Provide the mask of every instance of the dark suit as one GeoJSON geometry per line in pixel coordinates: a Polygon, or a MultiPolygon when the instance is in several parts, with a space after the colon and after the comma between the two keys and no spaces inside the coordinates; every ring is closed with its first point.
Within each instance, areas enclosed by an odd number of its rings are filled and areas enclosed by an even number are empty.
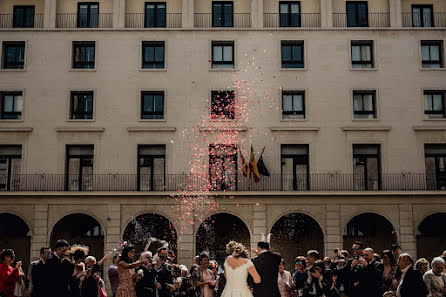
{"type": "Polygon", "coordinates": [[[58,258],[53,252],[46,262],[47,267],[48,271],[48,286],[49,292],[48,296],[55,297],[68,297],[70,294],[70,285],[72,276],[74,269],[74,265],[68,260],[64,258],[58,258]]]}
{"type": "Polygon", "coordinates": [[[425,297],[429,294],[425,283],[424,282],[420,272],[411,266],[406,273],[402,282],[400,290],[401,297],[425,297]]]}
{"type": "Polygon", "coordinates": [[[254,292],[254,297],[281,297],[278,285],[278,280],[279,266],[281,262],[282,256],[275,254],[270,251],[267,251],[262,253],[257,257],[252,260],[255,267],[261,278],[261,284],[253,284],[254,292]]]}
{"type": "MultiPolygon", "coordinates": [[[[159,289],[158,290],[159,297],[169,297],[170,293],[170,290],[167,284],[173,284],[173,277],[169,266],[165,263],[163,263],[163,264],[157,272],[156,270],[156,282],[157,282],[161,284],[161,288],[159,289]]],[[[155,266],[153,266],[155,270],[155,266]]]]}
{"type": "Polygon", "coordinates": [[[31,263],[31,272],[32,288],[32,292],[31,296],[34,297],[46,297],[47,295],[47,278],[48,278],[46,270],[47,266],[41,259],[31,263]]]}
{"type": "MultiPolygon", "coordinates": [[[[349,286],[349,290],[350,296],[355,297],[376,297],[381,296],[380,291],[380,284],[383,271],[383,264],[377,262],[373,260],[366,266],[358,265],[352,269],[349,270],[348,276],[347,276],[350,282],[349,286]],[[357,287],[354,283],[358,283],[357,287]]],[[[351,269],[351,262],[349,262],[350,267],[351,269]]]]}
{"type": "Polygon", "coordinates": [[[137,272],[139,269],[143,270],[144,275],[143,276],[143,277],[140,281],[136,283],[136,293],[137,297],[148,297],[155,296],[155,292],[156,292],[155,286],[156,272],[152,265],[150,268],[146,265],[141,265],[140,268],[136,269],[137,272]]]}

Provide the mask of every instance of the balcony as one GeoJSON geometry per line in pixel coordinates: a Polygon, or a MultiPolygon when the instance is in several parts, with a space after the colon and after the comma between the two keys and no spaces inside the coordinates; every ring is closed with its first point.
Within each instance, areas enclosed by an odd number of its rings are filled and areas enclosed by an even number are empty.
{"type": "Polygon", "coordinates": [[[112,20],[113,20],[112,13],[85,14],[71,13],[57,13],[56,16],[56,28],[112,28],[113,23],[112,20]]]}
{"type": "Polygon", "coordinates": [[[337,13],[333,13],[333,27],[373,27],[377,28],[384,27],[390,27],[390,13],[377,13],[359,14],[337,13]]]}
{"type": "Polygon", "coordinates": [[[272,13],[264,13],[264,27],[267,28],[280,28],[278,27],[284,28],[289,27],[294,28],[298,27],[309,28],[316,28],[321,27],[321,22],[320,13],[311,13],[289,14],[292,16],[287,18],[288,14],[272,13]]]}
{"type": "Polygon", "coordinates": [[[168,13],[160,15],[156,17],[152,15],[148,15],[143,13],[126,13],[125,18],[125,27],[128,28],[182,28],[182,13],[168,13]]]}
{"type": "Polygon", "coordinates": [[[430,27],[446,27],[446,12],[438,12],[434,13],[431,15],[419,15],[421,14],[415,15],[410,12],[406,13],[402,13],[402,26],[405,27],[423,27],[421,28],[430,27]]]}
{"type": "Polygon", "coordinates": [[[194,13],[194,24],[195,28],[251,28],[251,20],[250,13],[244,13],[224,14],[224,20],[220,18],[214,17],[212,13],[194,13]]]}
{"type": "Polygon", "coordinates": [[[152,175],[122,174],[85,174],[80,177],[72,175],[68,176],[63,174],[26,174],[0,175],[0,191],[14,192],[27,191],[42,191],[46,192],[65,191],[91,191],[126,192],[139,191],[143,192],[156,191],[276,191],[298,192],[315,191],[415,191],[446,190],[446,183],[444,179],[434,174],[400,173],[382,173],[379,178],[355,174],[332,174],[286,175],[275,174],[268,177],[262,176],[258,184],[240,175],[224,176],[222,182],[217,184],[210,182],[209,175],[193,176],[182,174],[152,175]]]}
{"type": "Polygon", "coordinates": [[[35,14],[32,19],[27,19],[24,25],[17,26],[14,22],[14,15],[12,14],[0,14],[0,28],[43,28],[43,23],[44,15],[42,14],[35,14]]]}

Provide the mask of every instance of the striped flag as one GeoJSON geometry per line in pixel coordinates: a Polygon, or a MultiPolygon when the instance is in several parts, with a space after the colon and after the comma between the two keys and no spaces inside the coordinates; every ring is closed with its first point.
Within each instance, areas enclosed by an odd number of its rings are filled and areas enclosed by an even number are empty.
{"type": "Polygon", "coordinates": [[[249,173],[249,168],[247,163],[240,149],[241,162],[242,164],[242,172],[245,177],[248,177],[249,173]]]}
{"type": "Polygon", "coordinates": [[[260,175],[257,166],[252,145],[251,146],[251,152],[250,156],[249,167],[248,178],[253,178],[256,183],[260,181],[260,175]]]}

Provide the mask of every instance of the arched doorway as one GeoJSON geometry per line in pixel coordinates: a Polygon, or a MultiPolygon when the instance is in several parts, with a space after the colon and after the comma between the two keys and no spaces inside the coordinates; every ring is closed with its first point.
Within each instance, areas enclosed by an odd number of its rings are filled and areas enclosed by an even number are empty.
{"type": "Polygon", "coordinates": [[[17,262],[18,260],[23,262],[22,268],[26,274],[30,263],[30,254],[31,238],[29,233],[30,229],[25,221],[19,217],[15,215],[7,213],[2,213],[0,216],[0,250],[7,249],[13,249],[15,252],[17,262]]]}
{"type": "Polygon", "coordinates": [[[364,248],[369,247],[373,248],[375,252],[379,254],[386,249],[390,249],[392,244],[397,242],[397,234],[392,224],[383,216],[373,213],[365,213],[356,216],[349,221],[344,231],[343,242],[343,248],[351,253],[352,246],[355,241],[359,241],[363,243],[364,248]]]}
{"type": "Polygon", "coordinates": [[[89,255],[95,256],[98,261],[104,256],[104,233],[100,224],[92,217],[85,214],[77,213],[68,215],[59,220],[54,226],[51,235],[50,243],[52,248],[54,249],[55,243],[60,239],[66,239],[71,245],[78,244],[84,245],[89,247],[89,255]]]}
{"type": "Polygon", "coordinates": [[[416,237],[417,245],[417,258],[426,258],[429,262],[435,257],[441,255],[446,246],[446,213],[436,213],[427,217],[422,221],[418,227],[418,232],[416,237]]]}
{"type": "Polygon", "coordinates": [[[318,223],[314,219],[307,215],[300,213],[293,213],[282,216],[279,220],[278,219],[271,229],[271,239],[270,243],[272,251],[280,254],[284,258],[286,269],[294,272],[294,259],[298,256],[306,256],[307,251],[313,249],[318,250],[322,258],[324,250],[324,235],[318,223]]]}
{"type": "Polygon", "coordinates": [[[128,242],[135,246],[138,255],[142,252],[149,239],[153,239],[149,249],[154,255],[161,246],[166,246],[176,254],[177,254],[177,233],[172,223],[165,217],[161,215],[153,213],[146,213],[136,217],[129,222],[123,234],[123,240],[128,242]]]}
{"type": "Polygon", "coordinates": [[[234,215],[226,213],[220,213],[209,216],[200,226],[196,234],[196,253],[198,254],[204,251],[208,252],[211,258],[217,261],[221,265],[223,264],[226,257],[226,245],[232,240],[242,243],[249,251],[250,247],[250,233],[248,228],[244,222],[241,219],[234,215]]]}

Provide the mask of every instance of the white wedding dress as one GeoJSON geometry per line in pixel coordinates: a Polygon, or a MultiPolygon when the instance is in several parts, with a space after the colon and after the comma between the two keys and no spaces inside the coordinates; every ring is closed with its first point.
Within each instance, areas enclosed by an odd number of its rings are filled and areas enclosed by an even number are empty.
{"type": "Polygon", "coordinates": [[[248,271],[248,267],[254,266],[250,259],[244,264],[234,269],[228,264],[226,259],[224,266],[226,277],[226,284],[223,292],[221,297],[253,297],[247,282],[249,272],[248,271]]]}

